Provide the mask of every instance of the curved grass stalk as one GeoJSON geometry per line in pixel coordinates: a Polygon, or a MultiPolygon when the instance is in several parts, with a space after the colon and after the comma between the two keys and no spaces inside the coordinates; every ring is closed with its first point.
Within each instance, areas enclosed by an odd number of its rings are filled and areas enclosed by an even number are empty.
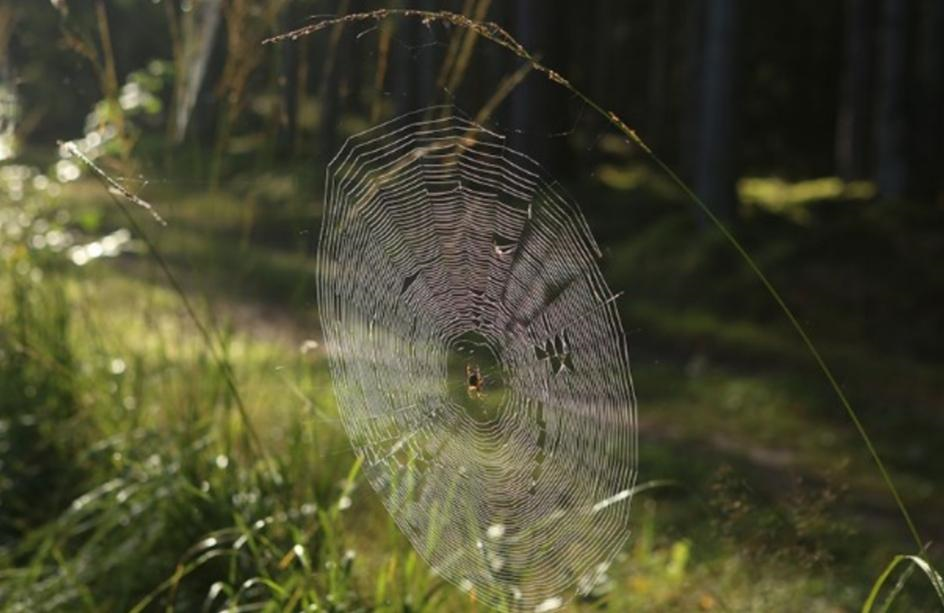
{"type": "Polygon", "coordinates": [[[789,321],[825,377],[865,445],[896,505],[918,550],[922,550],[923,542],[911,515],[864,425],[821,354],[794,313],[748,251],[711,209],[645,142],[637,133],[614,112],[606,110],[559,73],[543,64],[508,32],[494,22],[485,22],[452,12],[409,9],[378,9],[371,11],[352,13],[314,22],[304,27],[266,39],[262,44],[269,44],[296,39],[336,25],[372,21],[381,21],[394,17],[418,19],[425,24],[438,23],[465,28],[505,48],[527,63],[532,69],[564,88],[605,119],[645,153],[699,209],[735,250],[755,275],[789,321]]]}
{"type": "Polygon", "coordinates": [[[239,391],[230,361],[226,356],[225,345],[218,330],[211,324],[205,323],[197,313],[197,309],[190,300],[179,281],[172,271],[169,264],[148,234],[131,213],[124,202],[128,202],[147,211],[158,224],[166,227],[167,223],[151,204],[125,188],[82,152],[72,143],[64,143],[60,141],[59,145],[66,153],[82,162],[108,189],[108,193],[124,216],[133,230],[145,244],[150,254],[170,284],[173,291],[180,300],[186,312],[196,327],[210,354],[211,359],[216,363],[233,400],[253,450],[265,465],[274,479],[280,480],[276,464],[268,453],[249,415],[247,408],[239,391]]]}
{"type": "MultiPolygon", "coordinates": [[[[935,593],[944,609],[944,579],[923,557],[916,555],[896,555],[874,583],[868,597],[862,607],[862,613],[870,613],[883,586],[890,576],[892,572],[900,563],[909,562],[924,572],[934,589],[935,593]]],[[[887,611],[897,591],[884,604],[883,611],[887,611]]]]}

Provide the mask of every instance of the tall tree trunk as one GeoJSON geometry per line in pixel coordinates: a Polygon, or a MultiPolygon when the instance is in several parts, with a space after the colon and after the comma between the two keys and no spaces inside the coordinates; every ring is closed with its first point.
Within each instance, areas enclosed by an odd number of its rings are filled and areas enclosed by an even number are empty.
{"type": "MultiPolygon", "coordinates": [[[[419,35],[420,54],[418,65],[419,74],[417,86],[420,106],[428,106],[437,103],[439,99],[436,84],[438,68],[441,63],[441,51],[436,36],[431,28],[422,26],[419,35]]],[[[419,3],[420,8],[424,10],[435,11],[438,7],[436,0],[424,0],[419,3]]]]}
{"type": "Polygon", "coordinates": [[[845,7],[843,67],[841,78],[839,107],[837,118],[835,152],[837,173],[844,180],[849,181],[867,178],[869,169],[868,142],[871,93],[872,35],[873,0],[846,0],[845,7]]]}
{"type": "Polygon", "coordinates": [[[877,180],[879,192],[883,197],[900,198],[906,194],[909,179],[906,159],[907,111],[907,36],[909,13],[908,0],[884,0],[882,31],[881,69],[878,116],[878,141],[877,180]]]}
{"type": "Polygon", "coordinates": [[[671,39],[669,25],[669,18],[670,0],[656,0],[652,6],[652,35],[650,49],[650,62],[648,80],[648,130],[647,139],[650,145],[656,150],[661,150],[665,141],[666,119],[668,112],[668,61],[671,39]]]}
{"type": "MultiPolygon", "coordinates": [[[[297,133],[299,93],[299,41],[290,40],[280,43],[279,82],[279,87],[281,91],[281,105],[276,143],[277,153],[280,157],[290,156],[294,151],[294,146],[297,139],[297,133]]],[[[290,3],[284,8],[280,18],[280,29],[285,32],[297,27],[297,12],[294,5],[290,3]]]]}
{"type": "MultiPolygon", "coordinates": [[[[349,56],[348,63],[348,69],[345,75],[343,86],[347,107],[352,114],[363,115],[365,111],[365,107],[363,103],[363,80],[365,75],[364,70],[364,54],[366,42],[357,39],[355,34],[351,34],[347,47],[349,56]]],[[[366,9],[362,0],[353,0],[349,11],[353,13],[362,12],[366,9]]]]}
{"type": "MultiPolygon", "coordinates": [[[[330,38],[328,42],[329,46],[325,62],[323,80],[321,90],[321,119],[320,123],[321,141],[321,149],[320,153],[324,159],[331,159],[336,153],[338,136],[337,131],[341,116],[342,102],[342,93],[341,89],[342,77],[348,66],[351,40],[350,28],[340,24],[333,26],[330,38]]],[[[350,5],[350,0],[343,0],[338,8],[338,14],[344,14],[348,12],[350,5]]]]}
{"type": "Polygon", "coordinates": [[[920,37],[921,41],[919,68],[920,72],[921,102],[918,110],[920,119],[917,126],[917,140],[920,162],[916,167],[920,177],[920,192],[923,197],[934,199],[944,205],[944,121],[944,3],[940,0],[924,0],[922,8],[920,37]]]}
{"type": "Polygon", "coordinates": [[[614,47],[614,38],[611,27],[613,16],[613,7],[603,2],[592,3],[593,11],[593,25],[588,34],[590,38],[593,51],[592,57],[593,61],[589,68],[592,72],[592,93],[593,97],[605,103],[607,107],[616,108],[617,104],[613,90],[613,68],[611,60],[612,54],[617,51],[614,47]]]}
{"type": "MultiPolygon", "coordinates": [[[[17,15],[11,2],[0,0],[0,139],[5,135],[12,135],[15,125],[18,105],[16,97],[15,85],[12,62],[8,50],[14,29],[17,15]]],[[[2,155],[0,152],[0,160],[6,159],[2,155]]],[[[0,150],[2,150],[2,143],[0,143],[0,150]]]]}
{"type": "MultiPolygon", "coordinates": [[[[564,91],[541,75],[531,73],[511,92],[512,127],[520,131],[513,136],[512,144],[532,157],[556,176],[563,176],[571,171],[572,154],[565,136],[552,136],[566,131],[571,127],[564,91]]],[[[541,58],[542,63],[559,72],[566,72],[567,48],[569,41],[567,37],[567,1],[529,0],[518,0],[515,18],[515,36],[524,47],[541,58]]]]}
{"type": "MultiPolygon", "coordinates": [[[[191,122],[210,62],[222,17],[222,4],[220,0],[207,0],[198,4],[195,11],[183,15],[180,19],[182,37],[178,51],[181,55],[176,60],[174,115],[173,130],[174,142],[178,144],[184,140],[188,126],[191,122]]],[[[174,20],[173,8],[169,8],[170,18],[174,20]]],[[[211,125],[210,121],[201,122],[205,125],[211,125]]]]}
{"type": "Polygon", "coordinates": [[[700,0],[685,0],[682,7],[683,22],[682,26],[684,46],[684,60],[680,75],[679,91],[682,101],[680,105],[679,162],[681,174],[687,181],[694,182],[698,157],[699,100],[701,87],[700,79],[704,41],[704,20],[705,4],[700,0]]]}
{"type": "MultiPolygon", "coordinates": [[[[547,120],[544,111],[545,107],[537,104],[539,84],[535,75],[530,73],[524,80],[511,94],[512,110],[513,146],[533,156],[541,149],[540,138],[535,137],[535,130],[546,126],[547,120]]],[[[518,0],[514,17],[514,33],[519,42],[531,53],[541,52],[542,32],[545,26],[546,11],[536,11],[539,0],[518,0]]]]}
{"type": "MultiPolygon", "coordinates": [[[[396,102],[395,107],[398,115],[432,105],[439,100],[437,93],[438,56],[439,48],[436,44],[436,38],[431,29],[415,19],[403,19],[397,22],[391,45],[394,93],[396,102]]],[[[420,10],[434,10],[438,7],[433,0],[420,0],[411,5],[420,10]]]]}
{"type": "Polygon", "coordinates": [[[401,19],[397,21],[391,44],[393,63],[392,85],[396,111],[397,115],[416,110],[420,105],[418,65],[414,52],[419,40],[421,24],[413,19],[401,19]]]}
{"type": "Polygon", "coordinates": [[[694,182],[696,192],[719,217],[730,218],[736,209],[733,110],[734,112],[735,49],[737,6],[736,0],[715,0],[708,4],[702,72],[696,168],[694,182]]]}

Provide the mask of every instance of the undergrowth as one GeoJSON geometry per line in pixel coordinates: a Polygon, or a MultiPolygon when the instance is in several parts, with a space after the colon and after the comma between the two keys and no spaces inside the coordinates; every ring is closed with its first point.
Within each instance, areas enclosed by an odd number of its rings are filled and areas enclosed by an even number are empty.
{"type": "MultiPolygon", "coordinates": [[[[123,217],[98,213],[99,227],[77,222],[89,212],[112,204],[90,201],[64,207],[63,199],[33,193],[28,217],[18,217],[21,231],[4,239],[0,288],[3,389],[0,441],[5,476],[0,494],[3,540],[0,544],[0,600],[5,610],[303,610],[461,611],[475,602],[431,574],[369,491],[342,435],[321,356],[295,334],[276,336],[227,321],[230,311],[212,313],[196,291],[191,298],[195,313],[188,313],[136,236],[110,262],[106,255],[77,266],[75,252],[118,232],[123,217]],[[219,353],[212,353],[194,325],[193,316],[214,323],[219,353]],[[258,433],[265,456],[258,454],[246,432],[247,418],[258,433]],[[246,415],[236,409],[234,393],[239,393],[246,415]]],[[[658,422],[648,427],[642,462],[676,478],[682,487],[645,491],[630,543],[597,586],[577,607],[649,610],[787,610],[799,599],[812,611],[854,606],[866,600],[869,579],[893,545],[873,546],[860,538],[868,529],[836,515],[843,488],[797,486],[794,499],[749,486],[750,462],[733,449],[698,446],[697,431],[663,432],[658,422]],[[678,460],[694,450],[704,459],[699,467],[678,460]]],[[[727,374],[720,362],[690,369],[688,389],[678,395],[678,375],[640,364],[636,373],[650,382],[649,414],[677,424],[673,411],[690,412],[708,397],[722,398],[735,412],[740,404],[771,406],[769,440],[782,436],[780,417],[797,400],[778,400],[783,381],[727,374]]],[[[895,602],[925,607],[929,594],[912,586],[895,602]]],[[[205,240],[229,241],[236,219],[205,240]]],[[[184,267],[171,264],[185,288],[184,267]]]]}
{"type": "MultiPolygon", "coordinates": [[[[475,608],[475,600],[442,583],[420,560],[366,487],[340,429],[322,359],[289,333],[289,341],[242,328],[191,294],[182,270],[192,263],[251,279],[267,292],[295,298],[306,295],[307,242],[288,253],[252,233],[281,226],[282,220],[248,211],[207,225],[200,203],[182,210],[178,225],[152,243],[134,217],[116,219],[97,195],[85,212],[77,212],[23,169],[17,199],[5,188],[0,262],[0,606],[11,611],[76,610],[327,610],[436,611],[475,608]]],[[[944,594],[926,549],[900,556],[901,540],[869,525],[841,503],[850,488],[867,490],[857,502],[875,506],[876,478],[857,464],[848,482],[790,486],[776,464],[783,458],[751,446],[752,434],[768,444],[813,424],[829,435],[835,430],[793,380],[735,369],[697,349],[679,368],[644,363],[636,373],[655,381],[647,434],[659,443],[643,448],[643,463],[679,478],[682,488],[647,491],[634,520],[633,538],[594,591],[575,606],[591,609],[728,610],[845,610],[884,602],[902,610],[931,608],[944,594]],[[745,396],[770,410],[762,424],[738,415],[745,396]],[[704,415],[721,406],[735,426],[726,430],[704,415]],[[760,463],[766,471],[769,489],[754,487],[747,477],[760,463]],[[923,572],[932,589],[899,572],[903,562],[923,572]]],[[[678,249],[685,223],[674,217],[638,236],[617,255],[613,273],[679,281],[674,299],[686,299],[692,278],[718,279],[716,307],[746,284],[742,276],[711,273],[731,269],[718,247],[730,248],[723,238],[698,238],[678,249]],[[662,248],[682,274],[649,263],[662,248]]],[[[800,358],[779,332],[733,321],[709,302],[706,310],[665,311],[665,305],[633,304],[628,314],[648,328],[669,357],[688,347],[718,346],[732,354],[775,356],[792,369],[800,358]]],[[[571,87],[563,77],[545,69],[504,33],[464,19],[454,22],[510,48],[558,84],[571,87]]],[[[836,434],[818,453],[848,456],[856,443],[836,434]]],[[[769,250],[762,264],[796,263],[795,255],[769,250]]],[[[206,206],[234,196],[218,193],[194,196],[206,206]]],[[[604,113],[628,137],[639,139],[618,117],[604,113]]],[[[231,290],[224,302],[240,303],[247,297],[231,290]]],[[[743,316],[763,307],[741,304],[743,316]]]]}

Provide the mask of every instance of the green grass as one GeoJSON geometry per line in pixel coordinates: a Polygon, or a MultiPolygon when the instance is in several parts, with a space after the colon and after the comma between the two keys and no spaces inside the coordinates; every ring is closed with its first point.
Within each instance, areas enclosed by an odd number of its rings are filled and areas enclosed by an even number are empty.
{"type": "MultiPolygon", "coordinates": [[[[8,610],[213,610],[258,604],[267,612],[298,609],[413,611],[482,609],[468,596],[434,576],[401,535],[360,474],[338,420],[325,364],[318,350],[302,352],[303,341],[319,337],[312,302],[310,244],[300,232],[314,230],[317,209],[288,178],[271,175],[248,187],[210,194],[165,184],[151,196],[170,224],[160,230],[141,217],[200,318],[219,332],[221,356],[209,350],[192,317],[144,249],[75,267],[64,254],[29,247],[31,235],[62,227],[82,243],[127,224],[97,185],[80,181],[56,199],[38,193],[1,208],[31,212],[20,236],[2,238],[0,267],[0,602],[8,610]],[[227,384],[225,368],[230,368],[245,414],[227,384]],[[258,433],[264,456],[251,440],[248,424],[258,433]]],[[[894,556],[908,550],[908,538],[864,450],[798,344],[716,240],[701,236],[686,215],[641,208],[621,218],[636,228],[610,250],[608,273],[616,286],[630,290],[623,304],[639,397],[642,480],[670,479],[674,485],[641,492],[634,503],[633,535],[592,595],[575,605],[578,609],[637,610],[856,610],[867,600],[873,583],[894,556]]],[[[817,335],[874,432],[876,442],[926,534],[942,534],[941,476],[934,460],[940,383],[917,335],[890,351],[886,336],[858,337],[839,303],[815,292],[821,271],[855,271],[853,256],[816,253],[814,237],[798,243],[789,222],[761,217],[747,229],[748,239],[763,245],[758,254],[823,334],[817,335]]],[[[935,601],[932,587],[911,577],[896,601],[897,610],[929,609],[935,601]]],[[[867,218],[858,234],[871,237],[867,218]]],[[[917,324],[934,315],[918,312],[917,324]]]]}

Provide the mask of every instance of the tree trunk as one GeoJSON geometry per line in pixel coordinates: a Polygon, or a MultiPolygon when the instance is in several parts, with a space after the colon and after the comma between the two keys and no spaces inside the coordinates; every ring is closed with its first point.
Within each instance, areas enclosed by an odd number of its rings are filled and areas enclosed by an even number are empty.
{"type": "Polygon", "coordinates": [[[418,64],[414,55],[414,49],[417,45],[419,38],[419,29],[422,25],[413,19],[402,19],[397,21],[391,44],[392,55],[394,59],[393,66],[392,82],[396,113],[399,115],[416,110],[420,105],[418,70],[418,64]]]}
{"type": "MultiPolygon", "coordinates": [[[[297,139],[297,127],[299,92],[298,66],[299,62],[299,41],[290,40],[280,43],[279,84],[281,92],[281,105],[276,142],[277,155],[284,158],[290,156],[294,153],[294,146],[297,139]]],[[[288,31],[296,27],[297,23],[296,9],[290,4],[283,10],[280,20],[280,30],[288,31]]]]}
{"type": "MultiPolygon", "coordinates": [[[[324,73],[321,91],[321,119],[320,123],[321,141],[321,154],[324,160],[330,159],[335,155],[338,144],[338,138],[337,129],[340,122],[343,99],[341,89],[342,77],[347,69],[350,55],[351,35],[350,28],[340,24],[333,26],[330,38],[328,42],[329,47],[324,67],[324,73]]],[[[338,10],[339,14],[344,14],[348,12],[351,0],[342,0],[338,10]]]]}
{"type": "MultiPolygon", "coordinates": [[[[217,43],[218,32],[222,18],[222,4],[220,0],[209,0],[199,4],[194,14],[184,16],[189,22],[183,30],[182,52],[181,65],[177,68],[182,72],[174,77],[180,82],[175,86],[178,96],[174,103],[174,141],[178,144],[183,141],[194,114],[198,113],[197,103],[209,66],[213,50],[217,43]]],[[[212,125],[212,121],[207,120],[198,122],[205,126],[212,125]]]]}
{"type": "Polygon", "coordinates": [[[871,0],[845,0],[844,51],[840,90],[840,100],[837,118],[835,151],[837,173],[845,182],[867,178],[869,169],[868,142],[871,92],[872,40],[872,28],[873,4],[871,0]]]}
{"type": "MultiPolygon", "coordinates": [[[[537,156],[538,151],[542,150],[540,137],[535,131],[546,128],[547,120],[544,106],[537,104],[539,85],[537,75],[530,73],[511,94],[512,134],[512,143],[514,147],[532,156],[537,156]]],[[[531,53],[540,53],[544,51],[541,36],[547,11],[538,11],[538,0],[518,0],[514,17],[514,33],[519,42],[531,53]]],[[[538,161],[546,163],[546,159],[542,160],[537,157],[538,161]]]]}
{"type": "Polygon", "coordinates": [[[918,110],[920,118],[916,138],[920,159],[917,169],[920,176],[920,192],[923,197],[932,199],[944,204],[944,127],[944,3],[940,0],[924,0],[922,7],[920,38],[921,42],[919,68],[920,72],[921,104],[918,110]]]}
{"type": "Polygon", "coordinates": [[[679,148],[679,162],[681,174],[687,182],[694,182],[698,157],[698,141],[700,80],[704,39],[704,30],[703,23],[705,6],[701,0],[686,0],[682,6],[683,22],[684,59],[678,91],[682,100],[679,110],[680,119],[679,148]]]}
{"type": "MultiPolygon", "coordinates": [[[[398,115],[432,105],[438,101],[436,83],[439,48],[436,44],[436,38],[431,29],[417,19],[402,19],[397,22],[391,45],[393,60],[393,84],[396,103],[395,107],[398,115]]],[[[438,6],[431,0],[421,0],[413,3],[418,10],[435,10],[438,6]]]]}
{"type": "Polygon", "coordinates": [[[16,133],[19,112],[19,108],[14,73],[13,61],[9,53],[10,42],[14,29],[17,16],[11,3],[0,2],[0,163],[14,156],[17,148],[16,133]]]}
{"type": "Polygon", "coordinates": [[[694,181],[696,194],[720,217],[729,218],[734,214],[736,201],[733,126],[734,97],[736,17],[736,0],[715,0],[707,5],[707,24],[703,56],[698,135],[698,154],[694,181]]]}
{"type": "Polygon", "coordinates": [[[878,141],[877,180],[879,193],[886,198],[900,198],[906,194],[908,183],[906,155],[907,115],[907,52],[908,0],[884,0],[882,31],[881,69],[878,116],[878,141]]]}
{"type": "Polygon", "coordinates": [[[669,18],[670,0],[656,0],[652,7],[652,36],[650,50],[650,62],[648,80],[648,128],[647,141],[657,152],[662,149],[665,141],[666,119],[668,112],[668,60],[671,40],[669,26],[669,18]]]}
{"type": "MultiPolygon", "coordinates": [[[[545,76],[531,72],[511,93],[512,128],[521,132],[516,132],[511,144],[535,159],[555,176],[563,176],[572,171],[572,156],[565,133],[571,126],[566,102],[567,96],[562,88],[552,83],[545,76]]],[[[567,17],[568,1],[519,0],[515,17],[515,35],[519,42],[530,52],[540,57],[541,62],[550,68],[559,72],[566,72],[567,48],[569,41],[567,37],[567,17]]]]}
{"type": "Polygon", "coordinates": [[[592,93],[593,97],[604,102],[607,107],[616,108],[618,103],[614,94],[613,69],[611,58],[613,53],[619,51],[615,48],[614,37],[611,26],[613,17],[613,8],[606,3],[598,2],[592,4],[593,10],[593,24],[586,35],[591,39],[592,55],[593,61],[589,68],[592,72],[592,93]]]}

